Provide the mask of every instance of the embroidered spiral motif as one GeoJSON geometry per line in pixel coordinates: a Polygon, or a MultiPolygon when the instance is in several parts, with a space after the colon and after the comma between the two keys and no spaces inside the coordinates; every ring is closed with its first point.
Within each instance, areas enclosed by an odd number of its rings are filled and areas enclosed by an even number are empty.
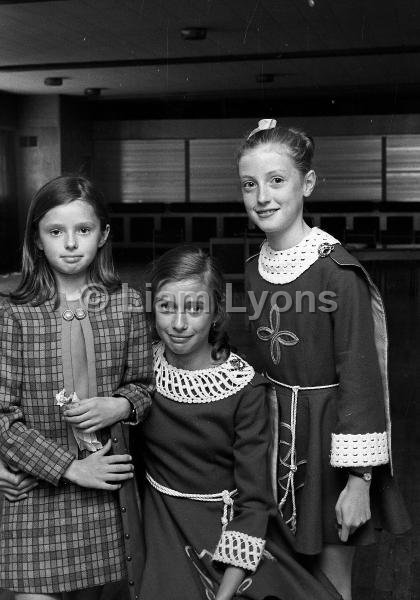
{"type": "Polygon", "coordinates": [[[275,303],[270,310],[270,327],[262,326],[257,329],[257,337],[263,341],[270,341],[270,352],[272,360],[275,365],[279,365],[281,358],[281,345],[288,346],[295,346],[300,340],[293,332],[285,330],[281,331],[280,328],[280,309],[275,303]]]}

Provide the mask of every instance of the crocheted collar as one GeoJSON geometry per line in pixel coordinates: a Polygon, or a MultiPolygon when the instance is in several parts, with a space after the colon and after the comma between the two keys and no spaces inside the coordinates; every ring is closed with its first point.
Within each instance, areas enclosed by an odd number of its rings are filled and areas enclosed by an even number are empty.
{"type": "Polygon", "coordinates": [[[274,251],[269,245],[268,241],[264,242],[260,251],[258,263],[258,269],[260,274],[266,281],[276,284],[284,284],[295,280],[314,263],[320,256],[319,249],[320,245],[325,243],[333,245],[340,242],[326,232],[314,226],[308,235],[300,242],[296,245],[285,250],[274,251]]]}
{"type": "Polygon", "coordinates": [[[255,374],[254,368],[237,355],[231,351],[228,359],[219,365],[206,369],[190,371],[174,367],[168,363],[164,355],[164,346],[161,342],[154,346],[154,367],[157,391],[167,398],[178,402],[191,403],[204,403],[213,402],[231,396],[243,388],[251,381],[255,374]]]}

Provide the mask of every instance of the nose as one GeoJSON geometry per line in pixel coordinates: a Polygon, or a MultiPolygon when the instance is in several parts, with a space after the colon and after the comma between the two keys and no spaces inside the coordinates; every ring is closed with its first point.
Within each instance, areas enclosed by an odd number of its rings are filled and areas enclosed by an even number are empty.
{"type": "Polygon", "coordinates": [[[270,199],[267,193],[267,191],[264,185],[260,185],[258,189],[257,201],[259,205],[264,205],[270,202],[270,199]]]}
{"type": "Polygon", "coordinates": [[[182,331],[186,329],[188,325],[187,324],[185,312],[179,311],[177,311],[174,315],[173,319],[172,324],[173,329],[177,331],[182,331]]]}
{"type": "Polygon", "coordinates": [[[78,243],[77,238],[73,232],[71,232],[66,235],[65,242],[65,247],[70,250],[75,249],[78,247],[78,243]]]}

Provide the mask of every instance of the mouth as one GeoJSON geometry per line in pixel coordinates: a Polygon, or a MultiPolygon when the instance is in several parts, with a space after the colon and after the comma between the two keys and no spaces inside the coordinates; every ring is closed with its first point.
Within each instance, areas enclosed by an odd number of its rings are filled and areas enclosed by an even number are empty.
{"type": "Polygon", "coordinates": [[[189,340],[190,340],[192,336],[180,336],[170,335],[170,338],[172,342],[177,343],[185,343],[189,340]]]}
{"type": "Polygon", "coordinates": [[[79,255],[75,255],[73,256],[63,256],[61,257],[64,262],[72,264],[73,263],[75,263],[81,260],[83,256],[79,255]]]}
{"type": "Polygon", "coordinates": [[[266,218],[270,217],[274,214],[280,209],[278,208],[275,208],[271,209],[267,209],[255,210],[255,211],[259,218],[266,218]]]}

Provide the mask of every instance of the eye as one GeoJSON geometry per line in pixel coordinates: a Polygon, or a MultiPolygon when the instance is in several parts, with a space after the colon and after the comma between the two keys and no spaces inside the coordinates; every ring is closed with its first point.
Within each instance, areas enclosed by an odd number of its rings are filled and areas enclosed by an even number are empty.
{"type": "Polygon", "coordinates": [[[242,186],[243,190],[248,191],[252,190],[255,186],[256,185],[254,181],[249,180],[247,181],[242,182],[242,186]]]}
{"type": "Polygon", "coordinates": [[[187,311],[192,314],[199,314],[203,312],[204,310],[204,305],[201,303],[190,303],[186,305],[186,311],[187,311]]]}
{"type": "Polygon", "coordinates": [[[80,227],[80,233],[84,235],[85,235],[91,232],[91,228],[87,226],[82,226],[84,227],[80,227]]]}
{"type": "Polygon", "coordinates": [[[280,176],[276,176],[272,178],[272,182],[276,184],[280,184],[284,182],[284,178],[280,176]]]}
{"type": "Polygon", "coordinates": [[[169,313],[174,312],[174,304],[168,301],[160,301],[155,304],[155,307],[158,312],[165,313],[169,313]]]}
{"type": "Polygon", "coordinates": [[[59,234],[60,236],[61,230],[56,228],[51,230],[50,231],[49,233],[54,237],[57,237],[59,234]]]}

